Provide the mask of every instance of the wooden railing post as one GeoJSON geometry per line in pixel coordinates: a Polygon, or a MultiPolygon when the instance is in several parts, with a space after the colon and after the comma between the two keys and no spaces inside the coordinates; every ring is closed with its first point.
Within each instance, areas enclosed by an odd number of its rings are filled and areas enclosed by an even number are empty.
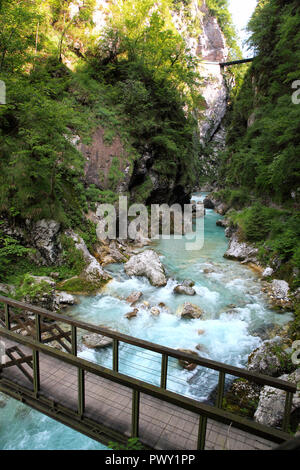
{"type": "Polygon", "coordinates": [[[72,354],[75,356],[77,356],[77,330],[76,326],[72,325],[71,328],[71,338],[72,354]]]}
{"type": "Polygon", "coordinates": [[[290,419],[292,404],[294,394],[290,392],[286,392],[285,406],[284,410],[284,414],[282,428],[284,432],[288,432],[290,423],[290,419]]]}
{"type": "Polygon", "coordinates": [[[11,329],[10,314],[10,308],[8,304],[6,304],[4,305],[5,311],[5,321],[6,327],[9,331],[11,329]]]}
{"type": "MultiPolygon", "coordinates": [[[[34,391],[37,396],[40,390],[40,369],[39,352],[35,350],[33,352],[33,381],[34,391]]],[[[35,332],[36,340],[41,343],[41,322],[40,315],[36,313],[35,320],[35,326],[36,330],[35,332]]]]}
{"type": "Polygon", "coordinates": [[[113,371],[118,372],[119,372],[119,342],[117,339],[113,339],[113,362],[112,367],[113,365],[113,371]]]}
{"type": "Polygon", "coordinates": [[[39,356],[39,352],[35,350],[33,350],[33,384],[34,392],[37,396],[40,390],[40,371],[39,356]]]}
{"type": "Polygon", "coordinates": [[[168,357],[166,354],[162,354],[161,369],[161,385],[160,383],[161,388],[165,390],[167,385],[167,380],[168,362],[168,357]]]}
{"type": "Polygon", "coordinates": [[[199,419],[198,437],[197,446],[197,450],[204,450],[205,448],[206,439],[207,419],[205,416],[201,416],[200,414],[199,419]]]}
{"type": "Polygon", "coordinates": [[[132,397],[132,431],[131,436],[136,439],[139,435],[139,417],[140,397],[140,392],[136,390],[133,390],[132,397]]]}
{"type": "Polygon", "coordinates": [[[221,371],[219,373],[219,378],[217,395],[216,404],[217,408],[222,408],[223,402],[224,391],[225,381],[225,373],[221,371]]]}
{"type": "Polygon", "coordinates": [[[78,368],[78,415],[82,418],[84,414],[85,408],[85,373],[84,369],[80,368],[78,368]]]}
{"type": "Polygon", "coordinates": [[[41,342],[41,318],[39,314],[36,314],[35,319],[36,335],[36,340],[39,342],[41,342]]]}

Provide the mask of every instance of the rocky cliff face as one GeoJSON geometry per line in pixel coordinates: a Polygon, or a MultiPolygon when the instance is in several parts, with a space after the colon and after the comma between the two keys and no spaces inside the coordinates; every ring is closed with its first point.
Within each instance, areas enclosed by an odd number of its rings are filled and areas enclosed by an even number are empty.
{"type": "MultiPolygon", "coordinates": [[[[199,71],[203,79],[203,85],[201,91],[205,101],[205,110],[199,123],[199,135],[203,147],[211,146],[209,160],[205,154],[200,156],[204,174],[209,173],[214,164],[214,154],[225,145],[225,132],[222,122],[226,112],[228,95],[226,84],[219,63],[226,60],[228,56],[228,49],[224,36],[216,18],[211,15],[204,0],[192,0],[188,7],[188,16],[184,5],[172,12],[173,23],[178,31],[183,37],[192,53],[203,59],[199,71]]],[[[78,145],[86,158],[85,176],[87,184],[94,184],[101,189],[112,189],[118,192],[130,192],[133,200],[136,200],[136,196],[143,184],[152,187],[147,203],[187,203],[193,187],[188,185],[184,187],[179,184],[181,168],[179,168],[173,180],[167,180],[153,170],[154,156],[146,149],[132,166],[127,158],[121,141],[118,137],[109,145],[104,142],[104,130],[100,128],[95,131],[91,146],[78,145]],[[112,165],[117,166],[117,171],[123,173],[124,177],[114,188],[110,188],[109,173],[113,170],[112,165]]],[[[103,29],[110,14],[109,1],[98,0],[94,16],[97,33],[103,29]]]]}
{"type": "Polygon", "coordinates": [[[221,69],[218,63],[227,61],[229,52],[225,38],[216,18],[211,15],[204,1],[194,0],[191,4],[191,15],[190,22],[195,22],[198,18],[199,30],[199,34],[191,36],[188,30],[188,24],[182,10],[179,15],[177,12],[173,17],[174,23],[178,30],[185,38],[189,47],[194,55],[202,58],[202,62],[199,70],[203,79],[203,84],[201,92],[205,100],[206,109],[203,114],[202,118],[199,122],[199,134],[202,147],[206,151],[199,155],[203,175],[207,176],[214,172],[214,168],[217,164],[218,152],[225,147],[226,132],[223,123],[227,108],[228,96],[228,88],[221,69]]]}

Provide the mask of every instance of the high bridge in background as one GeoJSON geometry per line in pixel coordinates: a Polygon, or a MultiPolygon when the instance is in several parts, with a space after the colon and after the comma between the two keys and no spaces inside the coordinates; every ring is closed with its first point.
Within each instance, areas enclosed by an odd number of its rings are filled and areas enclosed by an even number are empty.
{"type": "Polygon", "coordinates": [[[208,65],[217,65],[221,67],[221,69],[227,67],[231,66],[244,64],[247,63],[251,63],[256,58],[254,57],[255,58],[250,58],[237,60],[225,62],[220,62],[208,61],[204,60],[200,62],[203,64],[208,65]]]}
{"type": "Polygon", "coordinates": [[[293,395],[296,391],[295,384],[172,349],[125,335],[110,329],[89,324],[30,305],[0,296],[0,391],[44,414],[104,444],[111,441],[125,444],[130,437],[138,437],[145,448],[161,450],[227,449],[238,450],[249,450],[272,449],[280,443],[288,447],[291,440],[289,427],[293,395]],[[224,410],[223,401],[226,379],[230,377],[246,379],[250,382],[273,387],[282,390],[286,395],[282,429],[267,427],[224,410]],[[214,406],[171,391],[168,387],[168,382],[177,361],[183,361],[200,369],[205,368],[216,374],[218,385],[214,406]],[[91,333],[110,338],[111,367],[105,367],[80,357],[80,337],[84,333],[91,333]],[[153,361],[159,361],[159,373],[149,382],[120,372],[120,364],[128,355],[128,348],[135,351],[136,357],[141,357],[145,354],[153,361]]]}

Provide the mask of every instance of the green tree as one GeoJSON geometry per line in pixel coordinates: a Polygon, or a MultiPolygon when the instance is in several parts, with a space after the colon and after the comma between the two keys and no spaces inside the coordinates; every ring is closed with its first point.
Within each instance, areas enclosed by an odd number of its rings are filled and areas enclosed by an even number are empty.
{"type": "Polygon", "coordinates": [[[36,46],[37,29],[42,17],[39,13],[39,9],[40,1],[26,0],[2,0],[0,3],[0,74],[3,70],[12,72],[20,69],[29,61],[33,54],[36,46]]]}

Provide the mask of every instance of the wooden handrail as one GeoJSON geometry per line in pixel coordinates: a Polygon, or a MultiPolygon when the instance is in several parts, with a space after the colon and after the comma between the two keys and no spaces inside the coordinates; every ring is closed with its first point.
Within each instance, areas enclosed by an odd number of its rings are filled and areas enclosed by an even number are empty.
{"type": "MultiPolygon", "coordinates": [[[[231,424],[235,427],[261,437],[280,443],[290,439],[290,435],[283,431],[265,426],[204,403],[200,403],[195,400],[158,387],[103,367],[99,365],[86,360],[47,346],[33,339],[16,334],[4,328],[0,328],[0,337],[19,343],[33,350],[33,352],[45,354],[84,371],[106,379],[131,389],[139,394],[142,393],[174,405],[194,413],[203,418],[208,418],[226,424],[231,424]]],[[[137,408],[133,414],[136,420],[135,425],[137,427],[137,416],[139,412],[137,408]]],[[[137,399],[137,394],[133,394],[133,398],[137,399]]]]}
{"type": "Polygon", "coordinates": [[[42,317],[54,320],[78,328],[94,333],[112,338],[112,339],[155,352],[173,358],[186,361],[237,377],[246,379],[253,382],[263,385],[267,385],[288,392],[295,393],[297,389],[296,384],[285,381],[262,374],[222,363],[201,357],[197,357],[193,355],[160,345],[114,331],[106,327],[101,327],[73,319],[64,315],[57,314],[41,308],[1,296],[0,297],[0,302],[10,306],[34,313],[42,317]]]}
{"type": "Polygon", "coordinates": [[[34,313],[42,317],[51,319],[78,328],[94,333],[112,338],[112,339],[155,352],[173,358],[186,361],[211,369],[240,378],[243,378],[262,385],[266,385],[289,392],[294,393],[298,390],[295,384],[265,375],[201,357],[197,357],[193,355],[160,345],[114,331],[106,327],[101,327],[73,319],[64,315],[57,314],[42,308],[1,296],[0,297],[0,302],[10,306],[34,313]]]}

